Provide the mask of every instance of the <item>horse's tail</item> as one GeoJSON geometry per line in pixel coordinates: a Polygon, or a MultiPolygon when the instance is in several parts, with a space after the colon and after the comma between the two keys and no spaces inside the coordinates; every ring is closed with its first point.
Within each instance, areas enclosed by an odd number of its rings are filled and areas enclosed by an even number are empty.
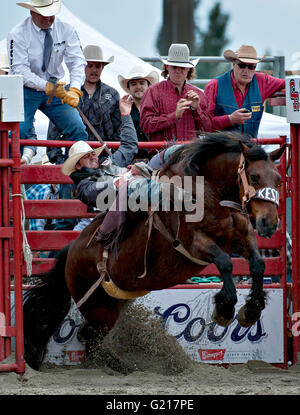
{"type": "Polygon", "coordinates": [[[71,302],[71,297],[68,291],[65,281],[65,265],[69,246],[65,246],[59,253],[54,267],[47,273],[36,275],[40,282],[24,294],[23,299],[24,331],[24,338],[25,360],[33,369],[38,370],[42,363],[47,344],[51,336],[55,331],[69,310],[71,302]]]}

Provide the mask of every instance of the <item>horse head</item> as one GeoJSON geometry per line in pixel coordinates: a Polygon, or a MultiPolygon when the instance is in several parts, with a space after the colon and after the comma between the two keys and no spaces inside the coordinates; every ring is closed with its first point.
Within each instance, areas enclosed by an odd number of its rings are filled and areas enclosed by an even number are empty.
{"type": "Polygon", "coordinates": [[[243,205],[247,210],[256,220],[256,229],[258,234],[263,237],[271,237],[276,230],[278,225],[278,209],[281,186],[281,177],[274,163],[274,162],[280,158],[284,151],[286,146],[284,145],[268,154],[260,146],[254,145],[251,149],[246,145],[241,143],[241,155],[238,173],[240,177],[239,181],[240,185],[240,195],[243,205]]]}
{"type": "MultiPolygon", "coordinates": [[[[265,237],[271,237],[278,227],[278,213],[279,195],[281,184],[281,177],[274,163],[283,153],[285,149],[285,144],[268,155],[262,146],[258,145],[252,140],[239,134],[222,132],[207,133],[204,138],[196,142],[188,144],[177,150],[170,158],[163,169],[163,173],[172,172],[170,174],[196,177],[203,176],[205,183],[206,214],[216,209],[215,201],[220,200],[220,205],[241,209],[244,213],[248,213],[255,218],[258,235],[265,237]]],[[[195,198],[195,189],[193,193],[195,198]]]]}

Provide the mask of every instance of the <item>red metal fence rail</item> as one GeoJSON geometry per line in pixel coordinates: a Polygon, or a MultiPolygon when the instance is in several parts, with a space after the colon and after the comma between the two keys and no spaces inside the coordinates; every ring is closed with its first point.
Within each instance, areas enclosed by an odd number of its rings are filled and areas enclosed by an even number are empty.
{"type": "Polygon", "coordinates": [[[25,371],[23,339],[23,319],[22,296],[22,248],[21,215],[20,166],[19,123],[0,123],[1,140],[0,157],[1,161],[0,168],[1,192],[0,201],[0,293],[0,362],[11,355],[11,342],[13,336],[15,339],[15,363],[4,363],[0,364],[0,371],[14,371],[22,375],[25,371]],[[15,323],[13,327],[11,320],[11,282],[13,283],[15,294],[15,323]],[[14,271],[12,275],[10,270],[11,252],[14,265],[14,271]],[[11,152],[11,158],[9,152],[9,133],[12,139],[11,152]],[[10,202],[12,206],[10,215],[9,206],[10,202]],[[11,188],[9,177],[11,172],[11,188]],[[8,201],[11,195],[12,202],[8,201]]]}

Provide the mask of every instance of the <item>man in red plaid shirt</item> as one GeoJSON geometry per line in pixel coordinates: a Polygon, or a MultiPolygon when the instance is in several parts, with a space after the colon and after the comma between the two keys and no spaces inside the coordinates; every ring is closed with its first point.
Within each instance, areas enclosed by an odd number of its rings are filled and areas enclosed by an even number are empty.
{"type": "Polygon", "coordinates": [[[208,112],[208,104],[203,92],[198,88],[187,83],[187,80],[192,80],[195,76],[195,67],[200,59],[190,60],[189,47],[185,44],[172,44],[169,49],[167,60],[162,59],[163,65],[162,76],[167,79],[149,87],[142,100],[140,112],[140,122],[142,130],[148,135],[150,141],[166,141],[173,144],[179,141],[185,141],[194,139],[199,133],[211,131],[212,122],[208,112]]]}

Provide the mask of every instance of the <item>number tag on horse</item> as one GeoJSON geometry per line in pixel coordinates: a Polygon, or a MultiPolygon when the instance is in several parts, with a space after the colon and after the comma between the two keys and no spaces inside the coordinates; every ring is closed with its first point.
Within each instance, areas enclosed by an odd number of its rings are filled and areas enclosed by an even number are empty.
{"type": "Polygon", "coordinates": [[[278,207],[279,203],[279,193],[276,189],[267,187],[268,188],[262,188],[257,190],[255,198],[256,198],[272,202],[275,203],[278,207]]]}

